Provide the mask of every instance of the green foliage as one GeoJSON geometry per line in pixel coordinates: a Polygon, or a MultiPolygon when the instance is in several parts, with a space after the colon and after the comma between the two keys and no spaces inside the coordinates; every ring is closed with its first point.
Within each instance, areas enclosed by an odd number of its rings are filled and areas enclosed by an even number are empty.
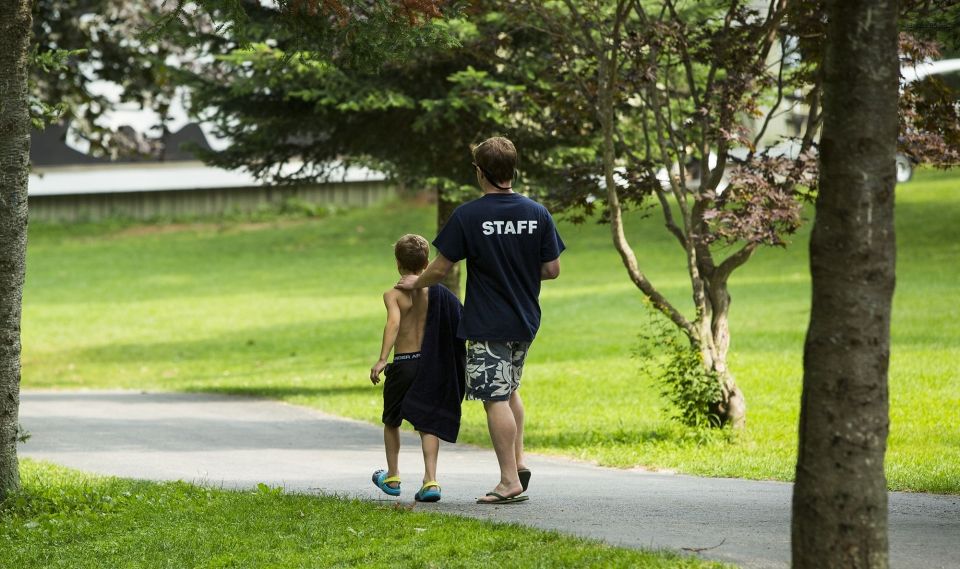
{"type": "MultiPolygon", "coordinates": [[[[35,76],[31,74],[29,82],[29,104],[32,127],[39,130],[44,128],[48,125],[57,122],[68,109],[68,105],[65,101],[52,102],[44,99],[38,94],[35,76]]],[[[45,51],[39,51],[35,49],[32,55],[32,68],[46,74],[58,73],[67,69],[71,58],[75,58],[85,54],[87,50],[81,49],[74,50],[56,49],[45,51]]]]}
{"type": "Polygon", "coordinates": [[[277,37],[285,38],[294,49],[309,58],[336,56],[342,65],[355,69],[377,69],[385,62],[408,57],[424,47],[451,48],[457,45],[456,35],[459,30],[446,25],[446,19],[456,18],[464,8],[464,2],[440,0],[381,0],[374,2],[359,0],[279,0],[270,4],[242,2],[234,0],[201,0],[197,2],[178,1],[160,10],[144,37],[155,41],[171,33],[185,38],[185,45],[202,46],[214,39],[243,48],[262,39],[265,27],[273,29],[277,37]]]}
{"type": "Polygon", "coordinates": [[[700,352],[688,345],[678,344],[671,347],[674,351],[663,369],[660,379],[663,386],[663,394],[672,403],[676,410],[674,417],[689,426],[697,428],[717,427],[721,422],[712,409],[722,399],[717,373],[704,369],[704,363],[700,352]]]}
{"type": "Polygon", "coordinates": [[[661,394],[669,405],[670,417],[697,432],[721,426],[721,422],[714,410],[722,398],[719,375],[706,368],[700,351],[659,313],[649,307],[649,326],[640,336],[640,345],[636,352],[641,361],[641,371],[656,378],[661,388],[661,394]]]}
{"type": "MultiPolygon", "coordinates": [[[[301,216],[311,218],[320,218],[328,215],[336,210],[326,205],[309,202],[300,198],[289,197],[281,202],[275,209],[280,215],[295,216],[301,216]]],[[[268,216],[272,208],[269,207],[259,212],[268,216]]]]}
{"type": "Polygon", "coordinates": [[[376,66],[355,66],[347,55],[315,48],[305,49],[293,31],[269,25],[273,17],[269,12],[251,12],[245,47],[214,41],[216,57],[197,71],[184,74],[182,80],[193,92],[191,100],[194,110],[216,125],[220,135],[232,139],[233,145],[225,151],[204,156],[214,164],[229,168],[243,167],[272,181],[313,181],[326,179],[337,166],[356,164],[374,167],[409,185],[441,190],[446,201],[459,202],[466,188],[475,186],[474,170],[470,166],[470,145],[494,134],[510,134],[517,121],[516,106],[525,99],[524,89],[501,79],[493,53],[498,46],[489,39],[497,36],[504,23],[496,20],[452,18],[432,20],[430,25],[451,38],[448,43],[424,43],[413,55],[400,52],[382,58],[376,66]],[[304,167],[294,170],[282,168],[283,163],[301,162],[304,167]],[[203,116],[203,110],[215,108],[218,112],[203,116]]]}
{"type": "Polygon", "coordinates": [[[514,85],[499,79],[497,74],[468,65],[466,69],[453,72],[445,79],[450,85],[449,91],[441,99],[425,99],[419,104],[424,113],[418,117],[414,125],[415,129],[422,132],[428,132],[432,129],[448,127],[462,112],[468,112],[477,116],[481,122],[508,128],[511,122],[512,110],[504,104],[505,100],[513,95],[523,93],[526,89],[521,85],[514,85]]]}
{"type": "Polygon", "coordinates": [[[462,184],[445,177],[430,176],[423,179],[423,186],[431,188],[435,188],[444,199],[451,202],[464,202],[475,197],[477,192],[477,186],[474,184],[462,184]]]}
{"type": "Polygon", "coordinates": [[[209,569],[228,567],[292,569],[306,567],[454,567],[466,568],[525,567],[616,567],[648,569],[721,569],[727,566],[669,553],[652,553],[613,547],[602,543],[513,525],[494,523],[325,496],[289,494],[262,484],[247,491],[229,491],[177,482],[162,484],[86,475],[76,471],[27,460],[21,464],[23,490],[0,503],[0,563],[1,567],[22,569],[130,567],[145,568],[187,567],[209,569]]]}
{"type": "Polygon", "coordinates": [[[172,34],[156,41],[146,41],[140,35],[155,15],[156,5],[148,2],[117,2],[113,0],[37,0],[33,5],[33,31],[36,64],[31,67],[31,94],[36,112],[35,128],[57,120],[70,123],[74,134],[90,143],[91,153],[98,155],[134,154],[146,150],[149,145],[145,140],[131,139],[102,119],[119,103],[153,110],[160,116],[154,135],[160,134],[177,87],[176,71],[169,61],[183,58],[185,52],[176,45],[177,36],[172,34]],[[107,94],[103,88],[107,84],[118,88],[107,94]],[[98,87],[90,88],[98,81],[103,82],[98,87]],[[44,113],[43,108],[55,111],[44,113]]]}
{"type": "MultiPolygon", "coordinates": [[[[194,73],[202,77],[216,67],[216,56],[254,49],[265,40],[279,41],[286,57],[300,61],[336,59],[339,68],[376,74],[385,62],[403,61],[421,49],[455,49],[458,36],[468,32],[468,26],[448,24],[445,19],[459,16],[464,3],[439,0],[393,1],[285,1],[274,3],[241,2],[234,0],[204,0],[200,2],[117,2],[113,0],[39,0],[33,4],[33,34],[36,39],[37,63],[31,71],[31,104],[36,128],[57,120],[70,121],[74,133],[89,142],[94,155],[129,154],[154,150],[167,122],[174,97],[190,87],[187,78],[194,73]],[[158,120],[148,138],[130,139],[100,119],[120,102],[157,112],[158,120]],[[90,88],[96,81],[116,88],[117,97],[105,95],[102,88],[90,88]]],[[[394,100],[359,99],[362,106],[394,105],[394,100]]],[[[284,133],[281,140],[299,132],[293,128],[284,133]]],[[[350,101],[345,101],[344,112],[352,112],[350,101]]],[[[195,115],[206,110],[198,105],[195,115]]]]}
{"type": "MultiPolygon", "coordinates": [[[[557,147],[557,136],[542,130],[535,118],[546,112],[528,93],[527,81],[539,84],[537,77],[551,62],[531,59],[527,62],[512,58],[523,46],[511,38],[516,24],[497,11],[496,3],[481,2],[471,6],[467,17],[458,17],[455,5],[440,19],[432,19],[428,25],[449,41],[423,42],[413,54],[400,49],[379,59],[378,65],[356,66],[349,54],[300,41],[297,31],[277,24],[277,14],[268,10],[247,10],[243,42],[233,43],[216,34],[209,34],[211,62],[181,74],[180,81],[192,91],[191,102],[195,113],[215,124],[221,136],[234,141],[229,150],[204,156],[211,163],[227,168],[242,167],[273,182],[325,180],[337,166],[364,165],[377,168],[409,186],[420,186],[441,191],[445,202],[459,202],[476,183],[470,160],[470,146],[492,135],[508,135],[523,149],[520,170],[531,183],[541,167],[537,147],[557,147]],[[296,170],[281,167],[291,161],[304,164],[296,170]]],[[[530,41],[545,43],[549,38],[537,37],[530,41]]]]}

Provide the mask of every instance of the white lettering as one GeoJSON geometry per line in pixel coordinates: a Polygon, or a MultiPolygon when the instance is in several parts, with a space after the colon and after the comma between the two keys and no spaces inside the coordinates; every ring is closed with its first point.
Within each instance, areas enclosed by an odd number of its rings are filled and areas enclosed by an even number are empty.
{"type": "Polygon", "coordinates": [[[483,235],[521,235],[525,233],[531,236],[537,230],[538,224],[538,220],[518,220],[514,221],[494,220],[492,221],[485,221],[481,223],[482,231],[483,235]]]}

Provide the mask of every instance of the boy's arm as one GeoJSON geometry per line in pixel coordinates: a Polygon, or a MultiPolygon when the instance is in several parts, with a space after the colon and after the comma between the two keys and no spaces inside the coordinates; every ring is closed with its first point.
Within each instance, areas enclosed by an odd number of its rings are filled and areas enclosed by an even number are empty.
{"type": "Polygon", "coordinates": [[[438,253],[435,258],[423,272],[419,276],[413,275],[407,275],[399,280],[395,288],[403,290],[413,290],[431,286],[437,284],[442,281],[452,267],[454,263],[448,259],[442,254],[438,253]]]}
{"type": "Polygon", "coordinates": [[[379,375],[386,366],[386,360],[395,344],[399,330],[401,313],[396,296],[392,290],[383,294],[384,303],[387,311],[387,318],[383,333],[383,337],[379,359],[370,370],[370,378],[373,384],[379,383],[379,375]]]}

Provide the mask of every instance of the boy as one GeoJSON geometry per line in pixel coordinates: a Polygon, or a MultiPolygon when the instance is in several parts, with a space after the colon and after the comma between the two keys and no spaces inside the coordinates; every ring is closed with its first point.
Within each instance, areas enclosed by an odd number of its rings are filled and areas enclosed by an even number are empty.
{"type": "MultiPolygon", "coordinates": [[[[375,471],[372,480],[387,495],[397,496],[401,493],[398,460],[400,444],[400,426],[403,419],[411,423],[420,435],[424,462],[423,485],[414,497],[417,502],[437,502],[441,496],[441,489],[436,480],[436,468],[440,439],[456,443],[460,422],[460,406],[465,392],[465,344],[455,336],[462,309],[458,298],[442,286],[437,285],[426,289],[403,291],[393,288],[383,294],[387,315],[379,359],[370,370],[370,379],[375,384],[380,383],[379,374],[385,370],[383,422],[387,469],[375,471]],[[394,353],[393,363],[385,362],[392,349],[394,353]]],[[[422,236],[409,234],[400,238],[393,247],[400,276],[421,274],[428,264],[429,244],[422,236]]]]}

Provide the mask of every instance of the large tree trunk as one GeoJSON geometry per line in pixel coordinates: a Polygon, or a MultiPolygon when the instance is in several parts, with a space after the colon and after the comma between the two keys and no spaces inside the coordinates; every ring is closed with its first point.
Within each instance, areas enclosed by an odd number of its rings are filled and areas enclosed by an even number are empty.
{"type": "Polygon", "coordinates": [[[20,329],[22,290],[24,281],[27,220],[27,190],[29,166],[30,128],[28,101],[28,54],[31,26],[31,3],[26,0],[2,0],[0,4],[0,499],[19,487],[17,452],[20,369],[20,329]]]}
{"type": "Polygon", "coordinates": [[[792,555],[794,568],[884,568],[888,567],[887,504],[884,458],[888,428],[888,375],[890,313],[894,282],[895,245],[893,221],[898,88],[897,5],[895,0],[834,0],[829,4],[823,105],[824,119],[821,143],[821,181],[810,248],[813,293],[811,317],[804,352],[804,373],[799,432],[799,451],[793,500],[792,555]]]}

